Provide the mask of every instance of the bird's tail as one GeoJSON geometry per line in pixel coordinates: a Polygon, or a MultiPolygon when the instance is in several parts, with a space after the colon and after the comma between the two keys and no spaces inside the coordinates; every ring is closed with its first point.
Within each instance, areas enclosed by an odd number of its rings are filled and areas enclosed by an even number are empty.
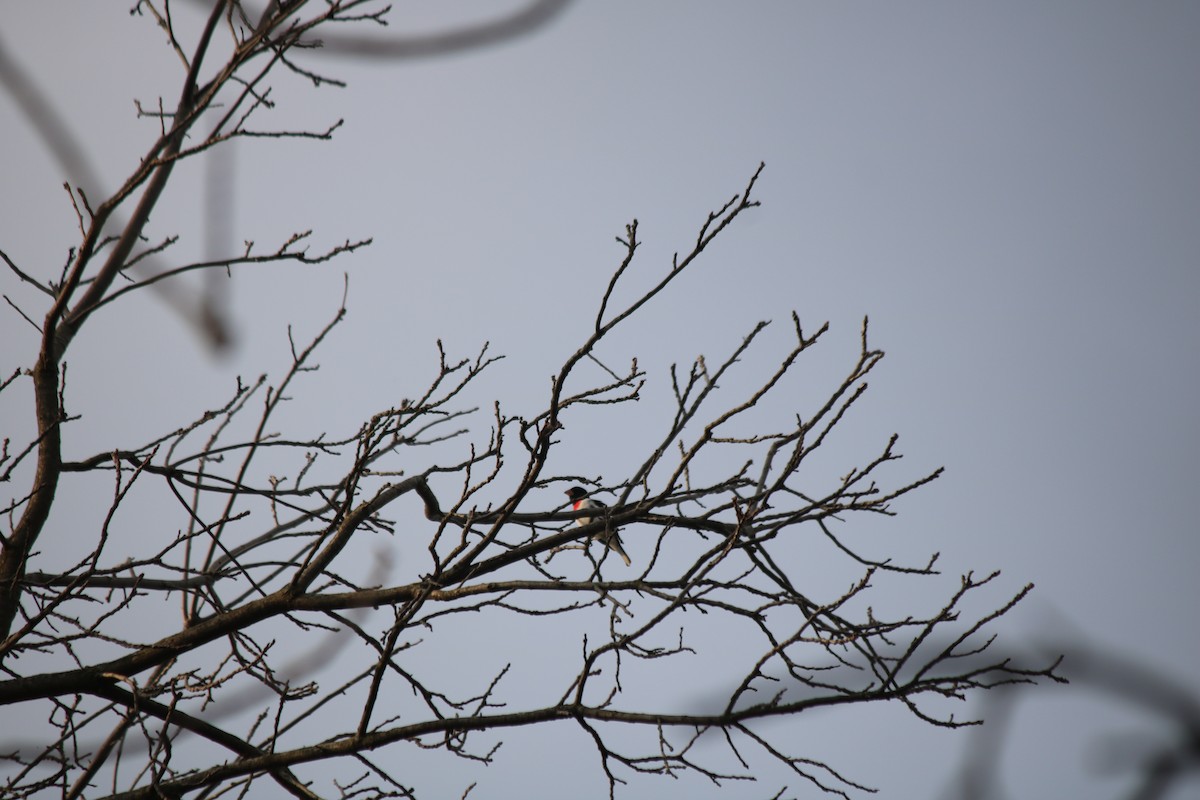
{"type": "Polygon", "coordinates": [[[614,532],[608,541],[608,546],[621,557],[627,566],[631,566],[631,560],[624,549],[618,535],[614,532]]]}

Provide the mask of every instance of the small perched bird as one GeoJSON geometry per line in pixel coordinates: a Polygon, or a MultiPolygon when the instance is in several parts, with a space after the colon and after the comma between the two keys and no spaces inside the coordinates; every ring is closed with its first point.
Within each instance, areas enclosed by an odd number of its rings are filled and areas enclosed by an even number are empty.
{"type": "MultiPolygon", "coordinates": [[[[571,501],[573,510],[592,509],[602,509],[608,507],[604,503],[598,500],[588,497],[585,489],[576,485],[565,492],[571,501]]],[[[602,541],[613,551],[622,558],[627,566],[631,566],[631,560],[624,550],[616,528],[601,535],[602,541]]],[[[591,523],[596,517],[586,516],[576,519],[577,524],[581,526],[591,523]]]]}

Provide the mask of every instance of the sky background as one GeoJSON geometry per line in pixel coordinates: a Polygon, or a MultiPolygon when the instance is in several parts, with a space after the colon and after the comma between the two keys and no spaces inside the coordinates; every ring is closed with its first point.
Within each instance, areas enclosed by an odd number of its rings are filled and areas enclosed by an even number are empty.
{"type": "MultiPolygon", "coordinates": [[[[747,368],[764,372],[786,349],[791,310],[812,330],[827,320],[832,329],[808,368],[816,383],[849,370],[863,316],[886,358],[851,421],[847,452],[870,454],[897,431],[907,478],[945,465],[945,477],[901,502],[876,555],[941,553],[945,576],[1002,569],[1002,595],[1033,581],[1036,591],[1001,627],[1014,645],[1083,641],[1140,660],[1197,691],[1200,544],[1192,505],[1198,481],[1200,314],[1200,5],[1184,2],[843,3],[577,2],[532,37],[446,58],[383,64],[343,59],[320,62],[346,89],[275,80],[277,107],[259,125],[324,127],[345,118],[333,142],[241,143],[225,163],[235,184],[227,241],[272,244],[312,227],[315,249],[374,236],[373,247],[324,266],[242,272],[230,289],[237,348],[214,356],[172,312],[148,294],[95,318],[68,358],[79,411],[93,424],[68,446],[82,456],[170,427],[228,394],[235,377],[284,368],[287,324],[309,337],[336,311],[348,271],[350,316],[321,352],[322,374],[293,413],[340,430],[424,387],[436,363],[435,338],[465,357],[486,341],[505,358],[483,387],[514,413],[537,413],[556,367],[586,338],[600,293],[623,254],[613,238],[636,216],[644,243],[634,281],[652,281],[690,244],[703,217],[741,189],[762,160],[757,209],[726,233],[688,275],[597,354],[615,368],[635,355],[650,374],[649,406],[665,396],[668,364],[728,354],[760,318],[777,322],[747,368]]],[[[136,118],[133,98],[173,97],[180,69],[151,23],[118,4],[44,2],[0,5],[0,37],[82,138],[104,195],[132,170],[157,126],[136,118]]],[[[1004,764],[1012,797],[1118,796],[1124,779],[1098,770],[1098,736],[1154,728],[1128,706],[1080,691],[1051,690],[1022,704],[1004,764]]],[[[55,277],[77,235],[61,172],[7,96],[0,95],[0,248],[32,274],[55,277]]],[[[804,726],[838,767],[894,796],[934,796],[953,771],[968,738],[906,723],[897,712],[868,731],[829,717],[804,726]]],[[[576,430],[563,468],[617,479],[634,462],[621,440],[641,441],[655,416],[637,415],[576,430]]],[[[181,231],[180,255],[203,253],[203,168],[186,163],[152,223],[158,235],[181,231]]],[[[398,3],[389,33],[420,34],[487,17],[489,4],[398,3]]],[[[35,332],[6,306],[0,317],[3,374],[33,361],[35,332]]],[[[13,302],[38,310],[36,297],[6,272],[0,284],[13,302]]],[[[25,412],[7,392],[0,402],[6,430],[25,412]]],[[[668,797],[671,787],[654,781],[639,787],[668,797]]]]}

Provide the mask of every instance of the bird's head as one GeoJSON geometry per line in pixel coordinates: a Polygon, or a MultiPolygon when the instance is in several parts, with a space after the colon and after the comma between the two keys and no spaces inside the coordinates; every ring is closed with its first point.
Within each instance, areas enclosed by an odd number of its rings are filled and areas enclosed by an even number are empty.
{"type": "Polygon", "coordinates": [[[572,502],[577,501],[582,499],[588,495],[587,491],[583,488],[579,486],[574,486],[564,492],[572,502]]]}

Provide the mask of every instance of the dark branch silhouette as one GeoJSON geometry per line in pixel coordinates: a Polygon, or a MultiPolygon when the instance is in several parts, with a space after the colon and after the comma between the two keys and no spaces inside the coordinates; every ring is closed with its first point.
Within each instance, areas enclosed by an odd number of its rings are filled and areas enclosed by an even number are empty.
{"type": "MultiPolygon", "coordinates": [[[[640,293],[628,287],[639,264],[639,223],[626,225],[588,335],[553,372],[543,406],[525,416],[471,402],[500,359],[485,345],[468,357],[453,357],[439,342],[427,380],[412,398],[332,430],[297,430],[278,410],[310,380],[321,343],[346,316],[346,298],[306,344],[295,340],[281,376],[242,383],[175,428],[108,452],[65,458],[61,430],[89,421],[70,416],[65,356],[97,310],[116,307],[135,292],[186,285],[187,276],[345,259],[370,240],[310,253],[302,230],[275,248],[174,259],[174,236],[150,242],[145,228],[178,162],[209,157],[245,137],[332,139],[337,129],[281,131],[255,127],[278,72],[330,84],[319,53],[395,58],[451,52],[512,39],[546,25],[566,3],[537,1],[503,20],[418,41],[361,39],[328,31],[336,24],[380,25],[388,8],[368,1],[212,3],[200,28],[181,31],[170,4],[142,1],[133,9],[152,18],[183,67],[175,105],[143,112],[160,128],[135,170],[106,197],[80,184],[87,162],[60,122],[0,50],[0,66],[32,124],[55,137],[81,234],[57,279],[3,258],[15,278],[40,288],[44,306],[27,316],[40,333],[23,382],[16,373],[0,390],[23,391],[33,434],[0,450],[0,475],[11,485],[0,557],[0,704],[46,722],[43,731],[5,730],[3,796],[208,797],[268,780],[295,797],[413,797],[418,793],[373,754],[413,747],[475,764],[493,763],[500,731],[544,724],[576,726],[593,748],[610,793],[645,776],[694,775],[718,785],[755,778],[752,762],[765,757],[820,791],[845,798],[868,791],[845,767],[820,762],[758,722],[849,704],[901,702],[920,720],[953,728],[978,722],[945,713],[946,703],[985,689],[1057,679],[1055,657],[1014,658],[992,654],[989,627],[1030,589],[998,594],[996,576],[963,575],[932,614],[875,585],[882,574],[898,581],[938,582],[935,554],[917,564],[894,563],[846,536],[855,518],[894,515],[893,504],[940,475],[901,473],[895,435],[833,477],[815,459],[825,458],[884,353],[871,345],[864,319],[857,354],[817,402],[764,421],[762,400],[787,393],[831,328],[807,329],[792,315],[783,351],[765,355],[763,320],[724,353],[650,376],[632,356],[627,370],[608,368],[598,352],[615,330],[640,313],[756,207],[760,164],[743,188],[702,220],[695,239],[640,293]],[[658,430],[626,445],[638,457],[625,476],[565,475],[555,458],[590,419],[619,420],[650,380],[673,391],[658,430]],[[722,661],[740,672],[698,704],[671,703],[645,690],[722,661]],[[477,649],[472,632],[529,631],[553,660],[522,646],[477,649]],[[48,522],[83,484],[107,490],[106,503],[72,505],[70,530],[48,522]],[[572,510],[562,494],[576,485],[606,505],[572,510]],[[815,557],[826,560],[833,585],[803,572],[815,557]],[[751,351],[775,363],[759,376],[745,363],[751,351]],[[620,528],[623,549],[606,547],[620,528]],[[570,653],[555,650],[567,630],[570,653]],[[979,597],[991,611],[970,614],[979,597]]],[[[207,288],[197,313],[222,336],[207,288]]]]}

